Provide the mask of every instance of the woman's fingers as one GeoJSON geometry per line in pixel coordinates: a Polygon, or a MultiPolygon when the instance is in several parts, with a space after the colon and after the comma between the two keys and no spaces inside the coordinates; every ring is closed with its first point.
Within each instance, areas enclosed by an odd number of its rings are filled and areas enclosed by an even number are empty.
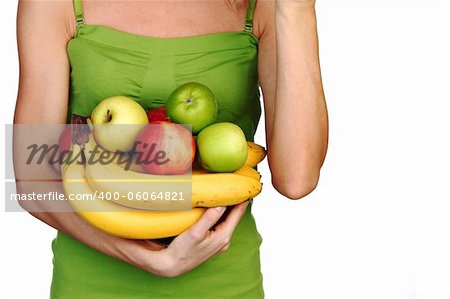
{"type": "Polygon", "coordinates": [[[218,221],[225,211],[227,209],[224,207],[216,207],[214,208],[208,208],[199,220],[193,225],[191,227],[188,231],[192,239],[199,242],[205,239],[208,234],[211,227],[218,221]]]}
{"type": "Polygon", "coordinates": [[[223,222],[216,226],[214,233],[211,236],[215,243],[217,243],[219,247],[218,249],[218,253],[228,250],[233,233],[238,224],[245,213],[249,203],[250,202],[246,201],[231,208],[229,213],[223,222]]]}
{"type": "Polygon", "coordinates": [[[225,207],[208,208],[200,219],[189,229],[175,238],[166,250],[160,251],[161,254],[166,257],[167,264],[166,268],[167,275],[171,277],[176,276],[189,270],[194,268],[208,259],[228,249],[232,235],[237,225],[247,209],[248,202],[244,202],[231,208],[230,213],[226,216],[224,221],[218,225],[215,230],[211,231],[211,227],[222,217],[226,209],[225,207]]]}
{"type": "Polygon", "coordinates": [[[241,203],[232,207],[232,208],[227,216],[223,222],[216,226],[215,231],[218,232],[223,232],[228,234],[231,236],[233,233],[236,227],[245,213],[249,203],[248,199],[247,201],[241,203]]]}

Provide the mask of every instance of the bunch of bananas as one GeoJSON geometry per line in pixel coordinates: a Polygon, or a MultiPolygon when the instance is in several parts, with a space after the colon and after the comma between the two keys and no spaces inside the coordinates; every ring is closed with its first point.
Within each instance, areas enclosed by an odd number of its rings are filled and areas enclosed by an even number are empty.
{"type": "MultiPolygon", "coordinates": [[[[116,163],[109,163],[104,165],[96,163],[82,163],[82,151],[92,151],[95,142],[91,135],[89,142],[85,144],[84,149],[78,145],[73,145],[73,156],[78,157],[78,161],[62,165],[62,178],[65,195],[82,194],[91,200],[70,200],[71,205],[88,223],[106,232],[117,236],[134,239],[155,239],[178,235],[187,229],[201,217],[207,207],[236,205],[261,193],[262,186],[259,173],[253,169],[265,156],[264,148],[252,142],[248,142],[248,158],[246,164],[240,169],[233,173],[210,173],[201,169],[193,169],[192,174],[192,209],[184,211],[149,211],[155,209],[156,205],[165,205],[166,201],[154,201],[149,205],[149,201],[128,200],[127,196],[130,191],[137,192],[149,192],[150,185],[141,183],[151,178],[156,180],[162,176],[147,174],[137,168],[126,170],[120,165],[116,163]],[[95,198],[97,194],[103,192],[116,193],[120,195],[116,200],[112,201],[95,198]],[[110,184],[118,181],[122,183],[110,184]]],[[[101,150],[95,155],[102,155],[101,150]]]]}

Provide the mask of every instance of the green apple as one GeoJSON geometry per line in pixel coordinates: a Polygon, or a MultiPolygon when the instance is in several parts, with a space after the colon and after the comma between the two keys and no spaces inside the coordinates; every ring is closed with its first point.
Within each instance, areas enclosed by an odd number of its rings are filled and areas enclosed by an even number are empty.
{"type": "Polygon", "coordinates": [[[217,114],[217,104],[214,95],[210,89],[204,85],[196,82],[189,82],[175,89],[169,97],[166,104],[167,114],[171,121],[181,124],[190,124],[192,127],[192,133],[196,134],[201,131],[201,130],[215,121],[217,114]]]}
{"type": "Polygon", "coordinates": [[[247,158],[248,152],[247,142],[244,133],[240,127],[232,123],[224,122],[209,125],[198,134],[196,141],[197,141],[198,155],[199,162],[203,168],[211,172],[233,172],[242,167],[245,163],[247,158]]]}
{"type": "Polygon", "coordinates": [[[91,116],[92,123],[94,124],[94,136],[97,142],[105,149],[112,152],[120,151],[125,152],[130,151],[133,147],[136,138],[141,129],[148,123],[147,115],[144,109],[134,100],[128,97],[122,96],[115,96],[103,100],[94,109],[91,116]]]}

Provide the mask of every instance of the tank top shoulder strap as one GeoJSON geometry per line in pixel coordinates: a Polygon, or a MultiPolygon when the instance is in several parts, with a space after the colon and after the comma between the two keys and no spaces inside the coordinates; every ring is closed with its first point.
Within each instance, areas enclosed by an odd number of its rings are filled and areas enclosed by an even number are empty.
{"type": "Polygon", "coordinates": [[[77,27],[83,24],[84,24],[84,15],[83,11],[82,0],[73,0],[73,3],[75,15],[76,19],[77,27]]]}
{"type": "Polygon", "coordinates": [[[249,32],[251,33],[253,29],[253,19],[256,3],[257,0],[247,0],[247,11],[245,24],[244,29],[245,32],[249,32]]]}

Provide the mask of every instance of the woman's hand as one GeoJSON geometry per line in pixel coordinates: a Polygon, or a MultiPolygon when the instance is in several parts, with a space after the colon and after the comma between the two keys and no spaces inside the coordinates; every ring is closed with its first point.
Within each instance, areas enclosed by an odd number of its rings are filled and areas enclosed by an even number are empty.
{"type": "Polygon", "coordinates": [[[210,208],[205,212],[198,222],[194,224],[191,228],[175,238],[168,247],[154,241],[140,240],[131,241],[122,250],[128,257],[129,262],[140,268],[158,276],[167,277],[173,277],[178,276],[191,270],[210,258],[228,249],[233,232],[247,209],[248,201],[246,201],[231,208],[231,209],[225,220],[216,226],[214,230],[210,230],[217,222],[227,209],[223,207],[210,208]]]}

